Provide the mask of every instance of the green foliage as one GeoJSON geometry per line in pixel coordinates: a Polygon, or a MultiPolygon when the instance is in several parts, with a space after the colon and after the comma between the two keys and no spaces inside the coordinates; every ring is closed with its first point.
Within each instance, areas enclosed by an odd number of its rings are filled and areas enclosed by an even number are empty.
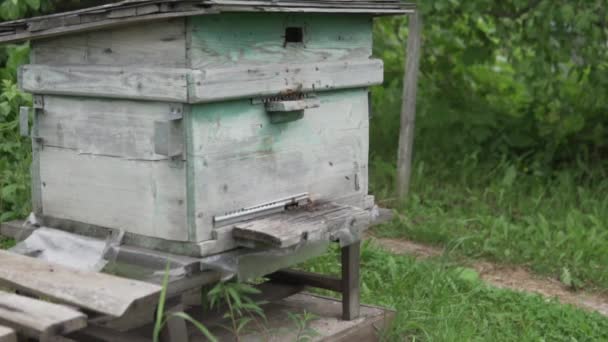
{"type": "MultiPolygon", "coordinates": [[[[438,0],[418,2],[424,17],[424,45],[421,68],[419,106],[416,144],[431,145],[434,152],[456,158],[477,149],[485,155],[498,154],[521,155],[528,152],[528,158],[547,164],[574,159],[579,155],[600,158],[608,151],[608,100],[604,95],[608,90],[608,51],[605,47],[608,15],[603,0],[531,0],[487,1],[438,0]]],[[[406,17],[377,20],[375,53],[384,59],[386,68],[386,89],[374,89],[374,102],[377,115],[372,127],[373,154],[390,161],[396,152],[397,127],[393,124],[398,121],[404,49],[407,33],[406,17]]]]}
{"type": "MultiPolygon", "coordinates": [[[[450,265],[445,259],[418,261],[411,257],[395,255],[380,249],[369,243],[364,243],[362,247],[361,291],[363,302],[391,307],[397,310],[396,318],[389,331],[385,332],[383,340],[392,341],[603,341],[608,339],[608,319],[598,314],[576,309],[536,295],[532,295],[493,288],[477,280],[474,271],[450,265]]],[[[329,253],[305,265],[309,271],[340,274],[339,249],[333,247],[329,253]]]]}
{"type": "Polygon", "coordinates": [[[15,245],[15,241],[12,239],[5,238],[1,236],[0,237],[0,249],[7,249],[12,247],[15,245]]]}
{"type": "Polygon", "coordinates": [[[377,232],[385,236],[410,238],[428,243],[446,245],[458,253],[474,258],[482,257],[509,263],[527,264],[536,271],[561,279],[567,285],[577,289],[583,284],[608,288],[608,273],[601,271],[608,262],[608,167],[600,163],[592,166],[579,162],[578,169],[560,170],[546,176],[537,166],[504,158],[496,163],[480,162],[477,154],[466,157],[458,163],[443,163],[439,161],[417,159],[412,181],[412,194],[405,204],[399,206],[397,218],[391,223],[378,228],[377,232]]]}
{"type": "Polygon", "coordinates": [[[230,320],[231,326],[225,328],[233,334],[237,342],[241,340],[241,335],[249,324],[253,322],[260,325],[258,319],[266,320],[264,313],[260,305],[264,303],[254,301],[250,295],[255,295],[261,292],[254,287],[245,283],[235,282],[220,282],[208,292],[207,296],[210,308],[218,308],[222,305],[226,305],[228,309],[223,317],[230,320]]]}
{"type": "Polygon", "coordinates": [[[168,261],[163,279],[161,292],[159,296],[159,303],[156,312],[155,324],[153,328],[153,341],[158,342],[160,339],[161,332],[170,319],[182,319],[194,325],[205,337],[209,342],[218,342],[217,338],[208,330],[206,326],[192,318],[191,316],[184,312],[176,312],[168,314],[165,311],[166,297],[169,284],[170,264],[168,261]]]}
{"type": "Polygon", "coordinates": [[[28,138],[22,138],[19,133],[18,113],[20,106],[30,106],[32,96],[19,92],[15,83],[17,66],[28,60],[29,46],[14,46],[6,48],[7,58],[4,68],[0,68],[0,75],[2,79],[0,85],[0,139],[0,222],[26,216],[30,209],[29,205],[30,193],[29,187],[30,179],[29,168],[31,161],[31,144],[28,138]]]}
{"type": "Polygon", "coordinates": [[[317,318],[317,316],[305,310],[301,313],[297,314],[289,311],[284,311],[288,317],[293,323],[297,329],[297,333],[296,337],[295,342],[308,342],[313,340],[313,339],[320,334],[315,330],[310,327],[310,323],[317,318]]]}

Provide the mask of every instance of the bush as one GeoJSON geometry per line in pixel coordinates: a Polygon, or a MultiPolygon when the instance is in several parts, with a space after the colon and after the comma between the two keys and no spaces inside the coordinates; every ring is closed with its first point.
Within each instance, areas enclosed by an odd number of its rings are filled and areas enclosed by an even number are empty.
{"type": "MultiPolygon", "coordinates": [[[[548,167],[582,158],[586,160],[601,159],[608,150],[608,100],[604,95],[608,90],[606,13],[602,10],[602,1],[573,0],[504,1],[496,2],[484,0],[467,1],[453,0],[439,0],[419,3],[424,19],[424,47],[421,65],[419,103],[415,150],[418,154],[433,155],[458,159],[475,151],[484,158],[505,155],[526,157],[548,167]]],[[[404,49],[407,33],[406,17],[391,17],[377,21],[375,54],[384,59],[386,68],[386,89],[374,89],[374,102],[377,114],[372,127],[373,154],[387,160],[394,158],[396,151],[397,129],[404,49]]]]}

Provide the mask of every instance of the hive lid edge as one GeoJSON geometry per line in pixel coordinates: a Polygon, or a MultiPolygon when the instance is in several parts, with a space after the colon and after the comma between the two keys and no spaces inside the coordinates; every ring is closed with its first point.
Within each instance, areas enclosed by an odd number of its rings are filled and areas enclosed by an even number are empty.
{"type": "Polygon", "coordinates": [[[353,0],[349,1],[339,0],[295,0],[283,1],[261,0],[128,0],[120,2],[60,13],[0,23],[0,43],[12,43],[98,29],[104,27],[112,27],[132,23],[158,20],[176,17],[181,17],[228,12],[298,12],[321,13],[363,13],[373,15],[397,15],[411,13],[416,9],[415,4],[403,3],[398,0],[353,0]]]}

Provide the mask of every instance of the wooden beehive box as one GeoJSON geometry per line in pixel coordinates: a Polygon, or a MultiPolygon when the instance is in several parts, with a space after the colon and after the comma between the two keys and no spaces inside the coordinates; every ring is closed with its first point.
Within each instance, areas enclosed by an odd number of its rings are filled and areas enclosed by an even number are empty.
{"type": "Polygon", "coordinates": [[[395,1],[133,1],[0,25],[0,41],[32,40],[31,63],[22,68],[19,81],[23,90],[35,94],[33,137],[33,208],[43,224],[96,236],[107,230],[125,230],[130,244],[198,256],[217,253],[236,246],[230,232],[243,208],[257,209],[284,199],[306,198],[315,201],[331,201],[366,209],[374,204],[368,193],[368,148],[369,110],[368,87],[383,82],[383,64],[372,56],[372,27],[374,15],[404,13],[408,10],[395,1]]]}

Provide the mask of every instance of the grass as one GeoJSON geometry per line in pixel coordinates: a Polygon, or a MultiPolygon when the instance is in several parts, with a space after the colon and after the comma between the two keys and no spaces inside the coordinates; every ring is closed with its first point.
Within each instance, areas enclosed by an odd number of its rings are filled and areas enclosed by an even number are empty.
{"type": "MultiPolygon", "coordinates": [[[[608,167],[599,165],[589,170],[584,163],[555,171],[542,172],[523,165],[512,164],[504,159],[494,162],[479,163],[473,154],[451,166],[437,161],[428,163],[417,161],[413,175],[411,195],[405,204],[399,205],[389,199],[385,204],[395,205],[398,214],[395,220],[376,229],[376,235],[387,237],[400,237],[437,245],[447,246],[458,254],[474,258],[483,258],[501,262],[527,265],[536,272],[559,278],[568,275],[568,285],[579,285],[604,290],[608,289],[608,201],[608,167]]],[[[390,186],[394,172],[391,165],[375,162],[372,182],[390,186]]],[[[379,197],[391,197],[387,191],[379,197]]],[[[382,188],[375,188],[382,194],[382,188]]]]}
{"type": "MultiPolygon", "coordinates": [[[[394,323],[385,336],[388,341],[418,340],[429,341],[597,341],[608,340],[608,318],[537,296],[492,288],[481,282],[474,270],[461,268],[443,259],[417,261],[411,257],[394,255],[365,242],[362,249],[362,302],[386,306],[398,310],[394,323]]],[[[339,274],[338,249],[332,249],[329,253],[306,264],[305,268],[312,271],[339,274]]]]}
{"type": "Polygon", "coordinates": [[[7,249],[12,247],[15,245],[15,241],[12,239],[7,238],[0,236],[0,249],[7,249]]]}

